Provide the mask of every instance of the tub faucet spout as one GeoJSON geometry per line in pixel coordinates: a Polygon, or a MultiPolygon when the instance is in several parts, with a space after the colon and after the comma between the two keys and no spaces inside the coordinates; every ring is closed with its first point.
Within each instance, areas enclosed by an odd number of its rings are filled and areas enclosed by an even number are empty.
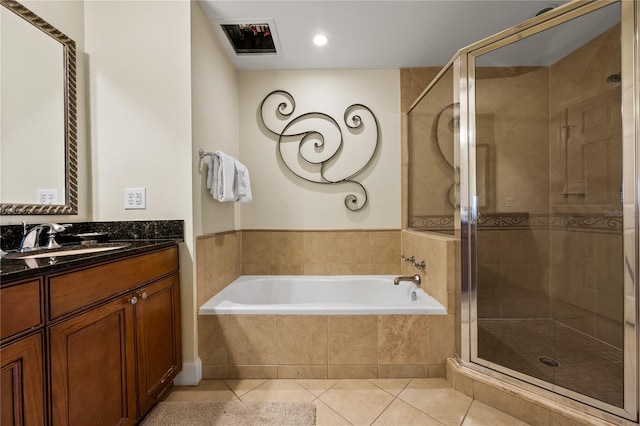
{"type": "Polygon", "coordinates": [[[419,286],[421,283],[421,278],[419,274],[416,274],[412,276],[399,276],[395,278],[394,279],[394,285],[399,285],[400,281],[408,281],[412,282],[416,285],[419,286]]]}

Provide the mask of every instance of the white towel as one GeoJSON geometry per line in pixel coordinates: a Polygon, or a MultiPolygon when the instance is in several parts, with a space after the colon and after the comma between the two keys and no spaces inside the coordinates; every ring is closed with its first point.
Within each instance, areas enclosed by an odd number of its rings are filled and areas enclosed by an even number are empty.
{"type": "Polygon", "coordinates": [[[232,157],[225,154],[220,151],[216,151],[213,155],[213,178],[211,192],[214,199],[223,202],[236,200],[235,186],[236,174],[235,159],[232,157]]]}
{"type": "Polygon", "coordinates": [[[252,199],[252,193],[250,185],[250,181],[249,172],[245,165],[235,159],[236,177],[236,201],[245,202],[250,202],[252,199]]]}
{"type": "Polygon", "coordinates": [[[206,185],[207,189],[211,190],[212,188],[213,183],[214,179],[213,162],[213,157],[210,155],[204,155],[206,156],[202,157],[202,162],[204,162],[207,167],[207,180],[206,185]]]}

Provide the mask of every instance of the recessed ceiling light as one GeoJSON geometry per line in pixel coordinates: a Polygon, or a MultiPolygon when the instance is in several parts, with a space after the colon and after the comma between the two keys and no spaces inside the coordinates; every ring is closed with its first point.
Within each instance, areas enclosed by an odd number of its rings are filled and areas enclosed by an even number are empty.
{"type": "Polygon", "coordinates": [[[326,36],[322,34],[317,34],[313,39],[314,44],[318,46],[323,46],[327,44],[328,40],[326,36]]]}

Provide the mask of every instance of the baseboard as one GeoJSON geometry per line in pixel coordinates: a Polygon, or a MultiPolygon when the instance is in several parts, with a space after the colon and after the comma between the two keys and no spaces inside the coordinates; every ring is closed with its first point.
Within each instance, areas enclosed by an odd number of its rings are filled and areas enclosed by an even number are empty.
{"type": "Polygon", "coordinates": [[[182,371],[175,377],[174,382],[175,385],[184,386],[194,386],[198,384],[202,378],[202,363],[199,357],[192,362],[183,362],[182,371]]]}

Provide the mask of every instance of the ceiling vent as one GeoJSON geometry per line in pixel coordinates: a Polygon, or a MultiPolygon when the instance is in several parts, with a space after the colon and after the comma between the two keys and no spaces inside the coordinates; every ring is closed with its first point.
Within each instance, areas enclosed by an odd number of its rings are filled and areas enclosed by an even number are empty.
{"type": "Polygon", "coordinates": [[[278,55],[279,45],[274,23],[272,19],[245,19],[243,20],[223,21],[218,23],[219,27],[231,46],[235,55],[278,55]]]}

